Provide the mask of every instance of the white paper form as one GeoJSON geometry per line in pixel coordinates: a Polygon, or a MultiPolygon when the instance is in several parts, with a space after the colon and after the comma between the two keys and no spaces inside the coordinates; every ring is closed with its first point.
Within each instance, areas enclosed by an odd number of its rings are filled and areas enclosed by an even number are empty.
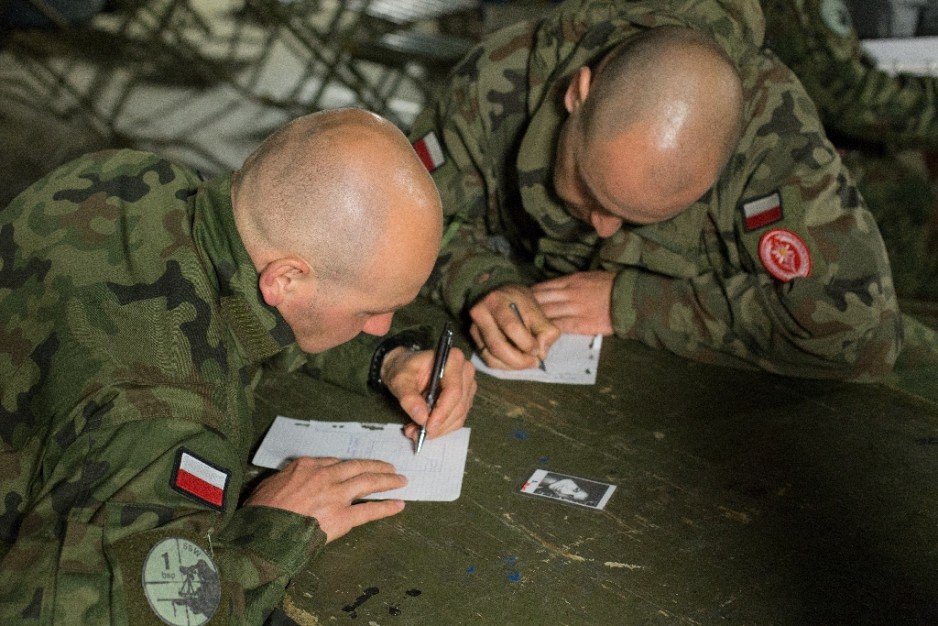
{"type": "Polygon", "coordinates": [[[372,424],[356,422],[332,422],[301,420],[278,416],[275,420],[254,456],[252,464],[262,467],[280,469],[293,459],[301,456],[318,457],[336,457],[342,459],[377,459],[393,464],[397,472],[407,477],[409,485],[400,489],[373,494],[364,499],[400,499],[414,501],[454,501],[460,494],[468,447],[470,428],[465,427],[439,438],[426,439],[419,455],[414,455],[414,443],[403,435],[401,424],[372,424]]]}
{"type": "Polygon", "coordinates": [[[551,347],[547,357],[544,361],[546,372],[537,367],[523,370],[509,370],[495,369],[487,366],[475,352],[471,358],[472,364],[480,371],[500,379],[509,380],[523,380],[553,383],[595,385],[603,335],[582,335],[565,333],[561,335],[551,347]]]}

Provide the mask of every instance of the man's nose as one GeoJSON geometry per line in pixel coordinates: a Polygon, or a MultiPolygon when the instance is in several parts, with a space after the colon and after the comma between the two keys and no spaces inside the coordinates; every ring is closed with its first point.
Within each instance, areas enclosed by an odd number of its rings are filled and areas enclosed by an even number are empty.
{"type": "Polygon", "coordinates": [[[592,211],[590,214],[590,222],[600,238],[608,238],[618,231],[622,224],[622,219],[618,217],[602,213],[598,211],[592,211]]]}
{"type": "Polygon", "coordinates": [[[367,334],[378,336],[384,336],[390,329],[393,317],[393,312],[371,316],[365,323],[362,329],[367,334]]]}

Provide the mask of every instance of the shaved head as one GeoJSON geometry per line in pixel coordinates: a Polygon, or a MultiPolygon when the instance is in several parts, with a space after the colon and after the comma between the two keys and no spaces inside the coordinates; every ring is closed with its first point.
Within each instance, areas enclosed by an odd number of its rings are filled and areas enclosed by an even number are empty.
{"type": "MultiPolygon", "coordinates": [[[[701,197],[716,181],[739,140],[743,124],[743,98],[741,81],[734,65],[717,43],[697,31],[679,27],[660,27],[641,32],[618,45],[605,56],[594,71],[585,66],[576,72],[564,97],[570,116],[561,138],[555,182],[562,199],[579,197],[594,201],[592,210],[584,200],[573,212],[578,217],[596,213],[589,221],[597,226],[605,214],[596,212],[597,205],[612,219],[618,217],[637,223],[652,223],[673,217],[701,197]]],[[[612,223],[602,231],[611,232],[616,225],[612,223]]]]}
{"type": "Polygon", "coordinates": [[[442,211],[439,195],[428,172],[402,132],[380,116],[358,109],[338,109],[311,114],[293,121],[267,139],[232,177],[232,208],[238,231],[258,274],[258,287],[266,304],[276,308],[292,330],[299,346],[307,352],[321,352],[351,339],[360,332],[381,336],[388,331],[394,312],[414,299],[430,274],[438,254],[442,230],[442,211]]]}
{"type": "Polygon", "coordinates": [[[299,117],[270,136],[247,160],[233,178],[232,191],[235,217],[246,246],[261,270],[266,261],[293,254],[307,261],[320,279],[345,282],[362,273],[392,242],[385,241],[397,224],[406,223],[417,229],[413,237],[425,235],[431,246],[438,246],[441,223],[440,203],[436,188],[403,133],[382,117],[359,109],[336,109],[299,117]]]}
{"type": "Polygon", "coordinates": [[[591,97],[584,103],[583,122],[588,141],[616,134],[641,123],[656,135],[657,143],[665,150],[684,144],[686,153],[710,144],[726,160],[738,141],[742,126],[742,90],[740,80],[733,63],[715,41],[694,30],[676,27],[661,27],[640,33],[614,48],[597,68],[591,89],[591,97]]]}

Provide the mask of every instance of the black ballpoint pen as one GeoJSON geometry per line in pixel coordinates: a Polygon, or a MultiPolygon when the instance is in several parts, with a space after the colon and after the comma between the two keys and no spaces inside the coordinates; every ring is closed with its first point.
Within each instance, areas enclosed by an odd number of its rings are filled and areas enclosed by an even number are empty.
{"type": "MultiPolygon", "coordinates": [[[[447,322],[444,327],[437,345],[434,360],[429,387],[425,397],[428,407],[428,419],[433,410],[439,392],[439,388],[448,356],[453,340],[453,331],[449,322],[447,322]]],[[[423,445],[426,435],[426,425],[422,425],[420,429],[416,445],[415,454],[419,453],[423,445]]]]}
{"type": "MultiPolygon", "coordinates": [[[[509,307],[514,313],[523,326],[527,327],[522,316],[518,307],[514,302],[510,302],[509,307]]],[[[543,359],[539,359],[539,368],[546,373],[546,366],[543,359]]]]}

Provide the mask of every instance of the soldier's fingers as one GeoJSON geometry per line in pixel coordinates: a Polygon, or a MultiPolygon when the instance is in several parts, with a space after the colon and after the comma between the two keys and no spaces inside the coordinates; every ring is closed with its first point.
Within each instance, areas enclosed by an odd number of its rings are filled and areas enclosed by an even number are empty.
{"type": "Polygon", "coordinates": [[[342,483],[344,501],[348,503],[368,495],[405,487],[408,481],[404,475],[390,473],[370,473],[366,472],[350,477],[342,483]]]}
{"type": "Polygon", "coordinates": [[[563,276],[541,282],[536,284],[532,287],[532,291],[536,294],[539,292],[544,292],[553,290],[564,289],[569,285],[570,281],[569,276],[563,276]]]}
{"type": "Polygon", "coordinates": [[[447,417],[444,423],[440,434],[445,434],[463,426],[468,416],[468,413],[472,406],[477,387],[475,376],[475,368],[470,363],[466,363],[462,371],[463,383],[461,387],[462,392],[457,404],[447,417]]]}
{"type": "Polygon", "coordinates": [[[357,503],[349,507],[347,519],[350,529],[372,521],[392,516],[400,512],[404,509],[405,503],[401,500],[386,500],[382,501],[372,501],[357,503]]]}
{"type": "Polygon", "coordinates": [[[500,337],[503,335],[498,322],[493,315],[490,305],[491,300],[486,300],[473,307],[470,311],[470,316],[473,322],[470,328],[470,333],[480,348],[485,347],[490,339],[500,337]]]}
{"type": "Polygon", "coordinates": [[[586,320],[582,318],[573,316],[552,319],[559,333],[586,334],[594,334],[586,320]]]}
{"type": "Polygon", "coordinates": [[[337,482],[344,482],[356,476],[364,474],[375,474],[394,475],[395,469],[392,464],[382,461],[370,459],[355,459],[351,460],[346,460],[326,468],[322,471],[328,472],[331,478],[337,482]]]}
{"type": "Polygon", "coordinates": [[[433,438],[442,434],[443,426],[447,421],[451,412],[455,409],[460,398],[460,393],[454,388],[447,388],[441,393],[433,411],[427,421],[426,425],[428,437],[433,438]]]}
{"type": "Polygon", "coordinates": [[[560,336],[562,331],[555,323],[551,323],[541,328],[537,334],[537,338],[539,346],[538,356],[542,359],[546,359],[551,346],[557,341],[560,336]]]}
{"type": "Polygon", "coordinates": [[[559,301],[550,302],[543,305],[543,309],[546,318],[552,321],[562,317],[568,317],[577,314],[578,304],[567,300],[557,300],[559,301]]]}
{"type": "Polygon", "coordinates": [[[481,351],[484,346],[484,342],[482,336],[481,331],[477,325],[474,323],[470,325],[469,332],[471,338],[479,351],[481,351]]]}
{"type": "Polygon", "coordinates": [[[443,380],[443,389],[427,422],[428,436],[438,436],[445,431],[444,426],[465,418],[465,399],[467,391],[467,386],[474,382],[474,377],[466,377],[466,372],[474,371],[473,365],[469,364],[460,350],[455,350],[450,353],[443,380]]]}
{"type": "MultiPolygon", "coordinates": [[[[489,334],[484,334],[483,339],[485,347],[481,354],[488,365],[502,369],[525,369],[536,365],[536,359],[529,352],[521,351],[500,332],[489,334]]],[[[536,347],[534,337],[529,334],[532,344],[532,348],[536,347]]]]}
{"type": "Polygon", "coordinates": [[[420,426],[415,423],[411,423],[404,426],[403,431],[404,436],[412,440],[412,441],[416,441],[419,433],[420,426]]]}
{"type": "MultiPolygon", "coordinates": [[[[474,322],[474,328],[469,329],[480,349],[479,354],[488,365],[504,369],[519,369],[531,366],[527,364],[534,359],[518,349],[505,335],[497,320],[493,315],[489,306],[482,307],[478,305],[469,312],[474,322]]],[[[514,323],[520,325],[514,317],[507,305],[503,304],[499,308],[509,313],[514,323]]],[[[496,302],[496,299],[488,299],[488,303],[496,302]]],[[[532,335],[529,340],[534,341],[532,335]]]]}
{"type": "Polygon", "coordinates": [[[540,307],[543,309],[547,306],[552,304],[568,302],[571,298],[571,292],[567,289],[547,289],[549,290],[535,291],[534,293],[534,297],[540,307]]]}
{"type": "Polygon", "coordinates": [[[332,457],[298,457],[291,461],[284,469],[284,471],[290,470],[293,471],[306,472],[317,471],[324,468],[335,465],[341,462],[340,459],[332,457]]]}
{"type": "Polygon", "coordinates": [[[525,324],[532,324],[534,317],[542,317],[540,311],[535,312],[532,307],[519,307],[522,319],[509,306],[505,305],[498,308],[493,314],[500,330],[508,340],[522,352],[530,354],[537,348],[537,342],[530,326],[525,324]]]}
{"type": "Polygon", "coordinates": [[[428,423],[428,437],[438,437],[453,431],[464,424],[470,408],[471,408],[476,386],[474,375],[470,374],[467,377],[464,373],[462,384],[458,387],[452,388],[452,393],[445,398],[441,396],[440,403],[434,410],[428,423]]]}

